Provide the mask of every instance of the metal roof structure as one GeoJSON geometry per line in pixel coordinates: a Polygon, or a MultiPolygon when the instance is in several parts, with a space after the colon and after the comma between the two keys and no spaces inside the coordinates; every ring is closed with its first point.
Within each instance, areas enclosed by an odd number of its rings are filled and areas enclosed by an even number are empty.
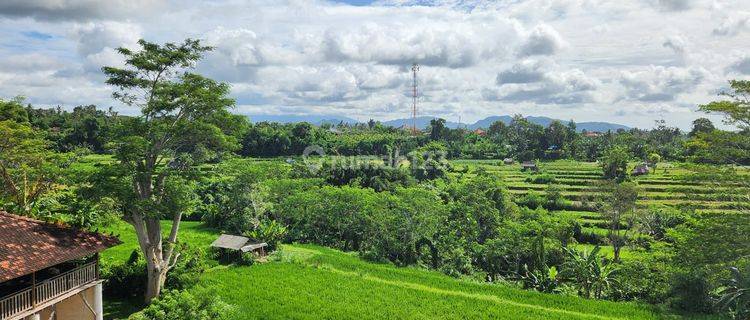
{"type": "Polygon", "coordinates": [[[221,234],[219,238],[214,241],[211,245],[211,247],[230,249],[237,250],[241,250],[247,243],[250,239],[246,237],[225,234],[221,234]]]}
{"type": "MultiPolygon", "coordinates": [[[[211,248],[212,247],[235,250],[240,251],[244,253],[263,249],[268,246],[266,242],[258,243],[250,243],[251,239],[243,236],[239,236],[226,234],[223,234],[211,244],[211,248]]],[[[262,250],[262,256],[266,253],[262,250]]]]}

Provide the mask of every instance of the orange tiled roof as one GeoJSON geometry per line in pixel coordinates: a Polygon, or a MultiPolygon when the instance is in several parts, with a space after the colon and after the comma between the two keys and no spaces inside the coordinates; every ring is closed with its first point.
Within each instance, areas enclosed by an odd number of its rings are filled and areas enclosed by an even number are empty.
{"type": "Polygon", "coordinates": [[[35,272],[67,261],[86,257],[121,243],[117,238],[96,233],[83,231],[51,224],[25,217],[15,215],[0,211],[0,282],[2,282],[35,272]]]}

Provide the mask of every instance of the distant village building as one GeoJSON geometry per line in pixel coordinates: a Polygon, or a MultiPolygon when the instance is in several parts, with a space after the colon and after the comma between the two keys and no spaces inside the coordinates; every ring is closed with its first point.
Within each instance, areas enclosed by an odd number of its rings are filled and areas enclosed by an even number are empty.
{"type": "Polygon", "coordinates": [[[473,131],[473,133],[474,133],[480,136],[484,136],[486,135],[486,131],[480,128],[478,128],[473,131]]]}
{"type": "Polygon", "coordinates": [[[585,132],[584,131],[583,136],[588,137],[598,137],[602,135],[602,133],[600,132],[593,131],[591,132],[585,132]]]}
{"type": "Polygon", "coordinates": [[[532,171],[536,172],[540,170],[539,169],[536,163],[532,161],[524,161],[522,164],[522,171],[532,171]]]}
{"type": "Polygon", "coordinates": [[[82,231],[11,214],[0,211],[0,319],[7,320],[31,319],[35,320],[48,319],[71,320],[103,320],[102,281],[99,277],[99,258],[98,253],[120,243],[117,238],[90,232],[82,231]]]}
{"type": "Polygon", "coordinates": [[[632,170],[631,175],[636,176],[645,175],[650,173],[650,169],[648,165],[649,164],[643,163],[638,165],[632,170]]]}

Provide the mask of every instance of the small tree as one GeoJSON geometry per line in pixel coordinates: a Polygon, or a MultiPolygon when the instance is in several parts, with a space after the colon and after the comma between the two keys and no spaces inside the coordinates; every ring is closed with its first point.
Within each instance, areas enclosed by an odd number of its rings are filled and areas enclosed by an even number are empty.
{"type": "Polygon", "coordinates": [[[67,166],[72,158],[50,151],[47,147],[48,143],[43,139],[30,127],[26,124],[16,122],[12,120],[0,121],[0,182],[2,182],[2,189],[0,189],[0,205],[9,206],[5,208],[24,215],[32,215],[38,200],[51,189],[61,172],[61,168],[67,166]]]}
{"type": "Polygon", "coordinates": [[[187,174],[193,165],[207,159],[215,152],[239,147],[236,139],[226,134],[227,109],[235,104],[233,100],[227,97],[229,86],[188,71],[210,47],[202,46],[198,40],[187,39],[182,45],[169,43],[162,45],[139,40],[140,50],[134,51],[121,47],[117,51],[125,57],[125,68],[104,67],[103,72],[108,77],[106,83],[118,89],[112,96],[128,105],[137,106],[142,114],[124,121],[117,131],[113,148],[117,162],[113,169],[117,174],[109,179],[116,184],[109,188],[99,188],[109,191],[122,208],[125,220],[134,226],[139,244],[147,263],[148,275],[145,299],[148,303],[159,294],[165,281],[167,273],[175,264],[179,256],[175,249],[181,219],[193,206],[191,202],[193,198],[187,174]],[[172,226],[165,243],[162,237],[160,220],[164,218],[172,219],[172,226]]]}
{"type": "Polygon", "coordinates": [[[621,249],[627,244],[628,234],[635,222],[635,216],[636,202],[638,195],[638,191],[635,183],[618,183],[610,181],[600,185],[598,194],[598,198],[595,204],[598,210],[606,220],[608,225],[608,238],[614,250],[614,261],[619,262],[621,249]]]}
{"type": "Polygon", "coordinates": [[[661,161],[662,157],[657,153],[651,153],[650,155],[649,153],[648,160],[649,163],[652,167],[654,172],[656,172],[657,164],[661,161]]]}
{"type": "Polygon", "coordinates": [[[600,159],[600,166],[602,167],[604,178],[609,179],[622,180],[626,178],[627,174],[627,167],[630,156],[625,148],[620,146],[608,149],[600,159]]]}

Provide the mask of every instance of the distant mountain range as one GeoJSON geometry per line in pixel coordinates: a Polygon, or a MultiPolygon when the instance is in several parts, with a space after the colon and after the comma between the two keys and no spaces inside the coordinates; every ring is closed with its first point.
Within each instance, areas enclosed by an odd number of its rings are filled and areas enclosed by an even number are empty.
{"type": "MultiPolygon", "coordinates": [[[[311,116],[293,115],[248,115],[252,123],[263,122],[269,122],[290,123],[301,122],[305,121],[315,125],[320,125],[325,123],[336,124],[341,123],[354,124],[359,121],[347,117],[328,115],[315,115],[311,116]]],[[[472,130],[479,128],[487,128],[493,123],[497,121],[501,121],[508,124],[512,121],[512,116],[506,115],[502,116],[491,116],[469,124],[446,121],[446,127],[453,128],[463,127],[472,130]]],[[[627,130],[631,128],[624,125],[606,122],[575,122],[579,132],[584,130],[591,131],[605,132],[610,130],[615,131],[619,129],[627,130]]],[[[407,118],[405,119],[398,119],[381,122],[387,126],[399,127],[412,125],[412,119],[407,118]]],[[[533,123],[541,125],[546,127],[556,119],[545,117],[527,116],[526,119],[533,123]]],[[[429,116],[416,117],[416,125],[420,128],[425,128],[429,127],[430,121],[438,117],[429,116]]],[[[567,125],[569,121],[563,120],[557,120],[567,125]]]]}
{"type": "MultiPolygon", "coordinates": [[[[452,128],[457,128],[460,126],[472,130],[480,128],[486,129],[493,123],[497,121],[501,121],[508,124],[512,121],[512,116],[505,115],[503,116],[493,116],[485,118],[471,124],[460,123],[446,121],[446,126],[452,128]]],[[[613,123],[603,122],[576,122],[577,131],[584,131],[582,130],[604,132],[611,130],[615,131],[619,129],[631,129],[627,126],[613,123]]],[[[533,123],[546,127],[555,119],[547,117],[543,117],[527,116],[526,119],[533,123]]],[[[384,125],[399,127],[404,125],[408,126],[412,125],[412,119],[397,119],[383,122],[384,125]]],[[[427,128],[431,120],[437,117],[418,117],[416,120],[417,127],[423,128],[427,128]]],[[[567,125],[570,121],[562,120],[557,120],[567,125]]]]}
{"type": "Polygon", "coordinates": [[[265,122],[292,123],[303,122],[307,122],[317,126],[319,126],[325,123],[338,124],[342,122],[350,124],[355,124],[359,121],[350,118],[341,116],[319,115],[247,115],[252,123],[265,122]]]}

